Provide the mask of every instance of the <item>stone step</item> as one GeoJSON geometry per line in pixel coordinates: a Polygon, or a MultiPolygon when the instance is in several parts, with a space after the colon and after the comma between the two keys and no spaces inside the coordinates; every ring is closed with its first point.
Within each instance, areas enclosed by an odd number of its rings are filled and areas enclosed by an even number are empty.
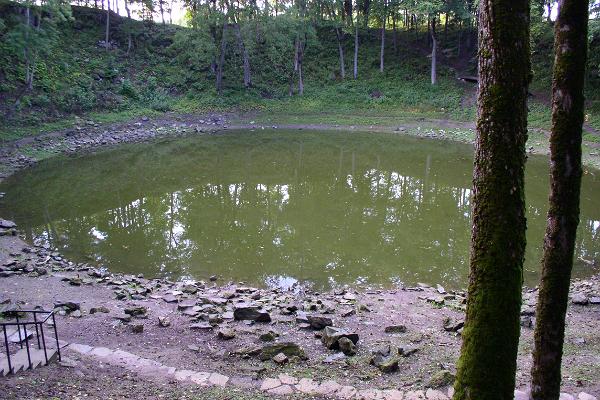
{"type": "MultiPolygon", "coordinates": [[[[11,354],[11,362],[12,372],[16,374],[20,371],[30,369],[30,366],[26,348],[18,349],[17,353],[11,354]]],[[[31,348],[30,347],[31,369],[35,369],[41,365],[46,365],[46,358],[43,349],[31,348]]],[[[5,376],[9,374],[8,360],[5,354],[0,354],[0,376],[5,376]]],[[[58,355],[56,349],[49,348],[46,352],[49,363],[58,355]]]]}

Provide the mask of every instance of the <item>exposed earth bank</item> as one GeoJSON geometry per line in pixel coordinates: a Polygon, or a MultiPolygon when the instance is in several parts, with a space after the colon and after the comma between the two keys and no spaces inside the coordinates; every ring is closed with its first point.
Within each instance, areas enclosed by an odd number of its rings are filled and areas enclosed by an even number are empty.
{"type": "MultiPolygon", "coordinates": [[[[224,282],[217,276],[201,281],[173,282],[114,274],[87,263],[74,264],[52,249],[28,245],[19,236],[18,228],[3,220],[0,230],[0,300],[4,310],[39,307],[58,311],[57,323],[60,339],[71,344],[63,349],[64,362],[0,380],[0,390],[10,398],[172,398],[255,398],[278,396],[390,399],[446,399],[460,349],[460,334],[464,316],[465,292],[448,292],[441,286],[400,287],[386,290],[341,287],[329,292],[290,292],[253,288],[238,282],[224,282]],[[114,361],[115,350],[129,361],[114,361]],[[139,357],[156,363],[144,368],[139,357]]],[[[226,115],[174,116],[164,119],[138,121],[106,127],[83,121],[72,129],[7,144],[0,149],[1,178],[54,154],[79,152],[120,143],[143,141],[161,137],[215,133],[230,127],[260,129],[264,125],[235,121],[226,115]]],[[[581,391],[600,398],[600,275],[589,279],[573,281],[565,346],[563,391],[578,396],[581,391]]],[[[518,388],[526,393],[529,376],[537,291],[525,288],[517,379],[518,388]]],[[[456,140],[445,133],[455,127],[446,125],[443,130],[421,129],[426,121],[394,127],[353,127],[357,130],[385,131],[456,140]]],[[[306,129],[322,129],[326,126],[288,126],[306,129]]]]}

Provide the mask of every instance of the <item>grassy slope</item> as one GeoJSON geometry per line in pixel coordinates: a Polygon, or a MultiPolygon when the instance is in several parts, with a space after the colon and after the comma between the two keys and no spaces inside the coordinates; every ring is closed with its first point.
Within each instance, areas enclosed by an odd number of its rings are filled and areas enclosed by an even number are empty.
{"type": "MultiPolygon", "coordinates": [[[[394,52],[390,32],[387,39],[385,73],[379,73],[379,40],[377,31],[362,32],[358,80],[337,78],[338,62],[334,32],[326,28],[317,32],[318,40],[309,41],[305,63],[305,96],[288,97],[287,77],[275,79],[261,68],[266,62],[259,53],[251,54],[254,88],[243,90],[239,55],[232,51],[227,54],[224,94],[220,97],[215,93],[212,73],[207,70],[191,71],[176,61],[176,51],[171,47],[175,34],[186,28],[145,23],[134,21],[135,47],[130,55],[126,55],[125,19],[113,16],[111,36],[120,46],[108,52],[96,44],[103,38],[103,13],[91,9],[74,7],[73,20],[62,24],[59,29],[61,41],[37,72],[36,90],[20,99],[20,105],[0,128],[0,140],[5,141],[71,126],[78,122],[76,115],[99,122],[123,121],[138,115],[158,114],[167,110],[182,112],[231,111],[242,113],[251,111],[254,119],[274,124],[307,123],[393,126],[402,121],[422,118],[471,121],[475,118],[474,85],[457,80],[455,67],[462,73],[473,74],[473,51],[464,59],[453,58],[457,34],[451,31],[442,41],[443,64],[440,69],[439,85],[429,85],[429,62],[424,32],[417,39],[413,33],[399,32],[398,49],[394,52]]],[[[530,105],[530,127],[548,129],[550,117],[548,102],[549,53],[551,49],[551,32],[546,29],[533,34],[538,43],[534,57],[534,72],[537,77],[532,86],[536,95],[530,105]]],[[[14,104],[23,70],[0,57],[5,74],[0,74],[0,84],[5,102],[4,113],[14,104]]],[[[348,35],[345,40],[347,72],[351,72],[352,38],[348,35]]],[[[591,125],[600,124],[599,112],[592,110],[587,117],[591,125]]],[[[596,136],[588,135],[588,140],[596,140],[596,136]]]]}

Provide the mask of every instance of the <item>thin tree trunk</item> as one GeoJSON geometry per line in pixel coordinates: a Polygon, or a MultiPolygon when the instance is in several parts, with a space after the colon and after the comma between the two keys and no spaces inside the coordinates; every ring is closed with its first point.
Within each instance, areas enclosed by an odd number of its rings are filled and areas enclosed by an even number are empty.
{"type": "Polygon", "coordinates": [[[25,39],[24,56],[26,64],[25,69],[25,84],[26,90],[31,90],[33,86],[33,80],[32,61],[30,56],[29,41],[29,36],[31,24],[31,13],[30,8],[31,7],[27,6],[25,11],[26,15],[26,20],[25,22],[26,26],[25,35],[25,39]]]}
{"type": "Polygon", "coordinates": [[[158,0],[159,7],[160,13],[161,14],[162,24],[165,25],[164,10],[163,5],[163,1],[165,0],[158,0]]]}
{"type": "Polygon", "coordinates": [[[398,53],[397,40],[397,27],[396,14],[394,13],[392,18],[393,28],[393,43],[394,55],[397,55],[398,53]]]}
{"type": "Polygon", "coordinates": [[[478,112],[473,181],[473,211],[470,268],[466,317],[461,354],[457,367],[454,400],[508,400],[514,397],[516,362],[520,330],[520,313],[526,226],[524,192],[525,145],[527,138],[527,96],[530,71],[529,24],[529,0],[481,0],[479,15],[479,79],[478,112]]]}
{"type": "Polygon", "coordinates": [[[298,73],[299,61],[299,35],[297,34],[294,44],[294,60],[289,83],[289,96],[293,96],[294,78],[297,71],[298,73]]]}
{"type": "Polygon", "coordinates": [[[380,57],[380,73],[384,73],[384,64],[385,42],[385,27],[387,16],[387,2],[384,0],[384,15],[382,19],[381,36],[380,57]]]}
{"type": "Polygon", "coordinates": [[[559,3],[559,11],[555,26],[555,54],[553,78],[552,129],[550,140],[551,161],[550,166],[551,186],[542,264],[542,273],[537,308],[532,371],[532,399],[537,400],[558,400],[560,395],[561,369],[566,314],[577,227],[579,222],[579,209],[582,168],[582,126],[584,118],[584,81],[587,53],[588,1],[579,0],[564,0],[559,3]]]}
{"type": "Polygon", "coordinates": [[[437,64],[437,40],[435,27],[436,23],[436,19],[434,16],[431,21],[431,36],[432,42],[431,65],[431,84],[436,86],[437,82],[437,70],[436,72],[437,64]]]}
{"type": "Polygon", "coordinates": [[[305,43],[304,45],[301,41],[298,46],[297,68],[298,74],[298,93],[301,97],[303,95],[304,91],[303,70],[302,71],[303,62],[303,58],[305,43]]]}
{"type": "Polygon", "coordinates": [[[131,14],[128,3],[129,0],[124,0],[124,4],[128,20],[127,24],[128,32],[128,45],[126,55],[128,56],[130,53],[132,46],[132,40],[131,27],[132,29],[131,22],[131,14]]]}
{"type": "Polygon", "coordinates": [[[337,27],[336,26],[335,30],[338,43],[339,58],[340,64],[340,74],[342,79],[345,79],[345,67],[344,52],[342,44],[343,37],[342,36],[339,28],[337,27]]]}
{"type": "Polygon", "coordinates": [[[357,79],[358,75],[358,59],[359,41],[358,24],[358,20],[355,26],[355,31],[354,52],[354,58],[353,71],[353,75],[354,79],[357,79]]]}
{"type": "Polygon", "coordinates": [[[224,21],[222,31],[222,37],[220,49],[220,53],[219,62],[217,66],[216,83],[216,87],[218,94],[222,93],[223,68],[225,60],[226,42],[227,23],[228,22],[224,21]]]}
{"type": "Polygon", "coordinates": [[[238,43],[238,47],[242,55],[243,61],[244,88],[248,88],[252,85],[251,78],[251,72],[250,67],[249,56],[244,44],[241,34],[239,23],[236,23],[235,29],[238,43]]]}
{"type": "Polygon", "coordinates": [[[110,41],[109,43],[110,37],[109,38],[110,24],[110,0],[107,0],[106,20],[105,40],[105,48],[108,52],[110,45],[110,41]]]}

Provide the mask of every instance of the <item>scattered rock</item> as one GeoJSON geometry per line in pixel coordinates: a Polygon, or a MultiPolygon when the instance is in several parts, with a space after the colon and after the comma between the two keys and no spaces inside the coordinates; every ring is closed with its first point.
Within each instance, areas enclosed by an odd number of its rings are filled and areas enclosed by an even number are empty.
{"type": "Polygon", "coordinates": [[[261,341],[270,342],[275,341],[278,336],[279,336],[276,332],[272,331],[267,331],[269,332],[261,333],[259,337],[261,341]]]}
{"type": "Polygon", "coordinates": [[[375,366],[381,371],[385,373],[388,373],[396,371],[399,369],[399,358],[394,355],[385,356],[381,354],[377,353],[371,358],[370,363],[375,366]]]}
{"type": "Polygon", "coordinates": [[[158,323],[160,327],[167,327],[171,325],[171,323],[170,319],[166,316],[159,316],[158,319],[158,323]]]}
{"type": "Polygon", "coordinates": [[[142,324],[132,324],[131,326],[130,324],[130,328],[132,332],[133,333],[142,333],[144,329],[144,325],[142,324]]]}
{"type": "Polygon", "coordinates": [[[582,293],[574,293],[572,297],[572,303],[576,305],[587,305],[589,302],[588,298],[582,293]]]}
{"type": "Polygon", "coordinates": [[[143,306],[135,306],[124,309],[124,313],[136,318],[147,318],[147,308],[143,306]]]}
{"type": "Polygon", "coordinates": [[[439,388],[453,385],[456,376],[447,370],[441,370],[432,375],[428,383],[427,382],[427,387],[435,389],[439,388]]]}
{"type": "Polygon", "coordinates": [[[356,346],[351,340],[346,337],[341,337],[338,341],[338,346],[341,351],[347,356],[351,356],[355,355],[357,351],[356,346]]]}
{"type": "Polygon", "coordinates": [[[385,327],[384,332],[387,333],[404,333],[407,331],[407,327],[404,325],[400,325],[392,325],[385,327]]]}
{"type": "Polygon", "coordinates": [[[244,304],[236,306],[234,310],[234,320],[249,320],[257,322],[271,322],[271,318],[270,314],[258,306],[256,305],[251,305],[244,304]]]}
{"type": "Polygon", "coordinates": [[[218,338],[222,339],[223,340],[230,340],[235,338],[236,337],[236,333],[233,329],[227,328],[222,328],[218,330],[217,334],[218,338]]]}
{"type": "Polygon", "coordinates": [[[260,351],[259,357],[261,361],[269,360],[279,353],[282,353],[289,357],[295,356],[302,359],[306,359],[306,355],[304,351],[301,347],[296,344],[292,342],[283,342],[270,345],[264,346],[260,351]]]}
{"type": "Polygon", "coordinates": [[[450,317],[446,317],[443,324],[444,330],[445,330],[449,332],[456,332],[460,330],[460,329],[464,327],[464,320],[458,320],[454,318],[450,317]]]}
{"type": "Polygon", "coordinates": [[[351,340],[355,344],[358,342],[359,338],[358,334],[354,333],[350,333],[342,329],[329,326],[327,326],[323,331],[321,339],[323,344],[329,349],[339,349],[339,344],[338,342],[340,338],[345,337],[351,340]]]}
{"type": "Polygon", "coordinates": [[[283,353],[277,353],[272,359],[275,363],[281,365],[287,363],[289,360],[287,356],[283,353]]]}
{"type": "Polygon", "coordinates": [[[332,326],[334,324],[333,323],[332,319],[327,317],[314,315],[308,315],[307,318],[308,322],[313,329],[319,330],[323,329],[328,326],[332,326]]]}
{"type": "Polygon", "coordinates": [[[213,328],[214,327],[210,324],[205,322],[200,322],[202,323],[195,323],[190,325],[190,329],[195,330],[212,330],[213,328]]]}
{"type": "Polygon", "coordinates": [[[330,355],[324,359],[323,363],[330,364],[332,364],[338,362],[343,361],[346,359],[346,355],[342,352],[339,352],[332,355],[330,355]]]}
{"type": "Polygon", "coordinates": [[[90,314],[101,313],[110,313],[110,310],[105,306],[100,306],[98,307],[94,307],[90,308],[89,312],[90,314]]]}

